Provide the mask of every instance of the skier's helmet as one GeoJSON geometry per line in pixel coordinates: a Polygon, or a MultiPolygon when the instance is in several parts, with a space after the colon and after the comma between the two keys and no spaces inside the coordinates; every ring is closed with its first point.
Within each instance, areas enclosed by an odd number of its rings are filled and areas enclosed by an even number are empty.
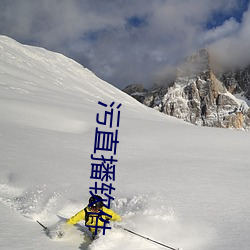
{"type": "Polygon", "coordinates": [[[99,209],[103,207],[103,203],[102,198],[101,196],[95,195],[96,196],[91,196],[89,200],[89,207],[93,207],[94,208],[99,209]]]}

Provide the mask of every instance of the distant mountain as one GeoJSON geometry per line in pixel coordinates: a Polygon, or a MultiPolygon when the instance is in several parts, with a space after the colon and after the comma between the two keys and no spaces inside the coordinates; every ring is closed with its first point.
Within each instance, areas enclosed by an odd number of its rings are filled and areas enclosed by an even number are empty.
{"type": "Polygon", "coordinates": [[[222,73],[218,73],[217,75],[218,79],[224,83],[229,92],[230,92],[234,94],[240,94],[244,97],[249,101],[250,99],[250,65],[247,67],[242,69],[242,68],[235,69],[231,70],[228,70],[222,73]]]}
{"type": "Polygon", "coordinates": [[[250,98],[250,67],[243,69],[235,69],[222,72],[218,72],[213,67],[209,53],[205,48],[195,54],[187,58],[180,66],[177,70],[176,79],[171,85],[156,86],[149,90],[145,90],[141,85],[130,85],[123,90],[142,103],[159,111],[197,125],[226,128],[247,129],[250,127],[250,110],[248,105],[250,98]]]}

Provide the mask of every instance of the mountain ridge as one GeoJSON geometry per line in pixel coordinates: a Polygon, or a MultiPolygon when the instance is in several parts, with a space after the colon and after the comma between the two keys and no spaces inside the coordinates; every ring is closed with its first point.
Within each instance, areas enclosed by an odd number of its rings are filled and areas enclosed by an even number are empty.
{"type": "Polygon", "coordinates": [[[243,70],[238,70],[226,72],[216,72],[211,62],[209,50],[202,49],[185,60],[176,70],[176,77],[173,83],[169,85],[154,86],[153,89],[140,91],[143,88],[139,85],[133,85],[126,87],[123,91],[129,94],[145,105],[168,115],[176,117],[196,125],[227,128],[242,129],[248,130],[250,126],[250,111],[247,98],[250,96],[250,66],[243,70]],[[243,97],[247,100],[242,100],[243,97]]]}

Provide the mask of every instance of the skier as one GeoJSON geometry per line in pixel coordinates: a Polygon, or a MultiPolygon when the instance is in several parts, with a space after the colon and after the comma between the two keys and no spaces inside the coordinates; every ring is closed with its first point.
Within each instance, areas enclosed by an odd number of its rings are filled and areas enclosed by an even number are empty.
{"type": "Polygon", "coordinates": [[[89,204],[83,209],[73,216],[67,221],[67,224],[72,225],[73,225],[82,220],[85,220],[85,224],[87,228],[88,227],[92,234],[92,236],[93,240],[96,236],[101,230],[102,229],[104,230],[111,227],[107,227],[106,224],[109,223],[109,220],[114,221],[120,222],[122,220],[121,217],[112,210],[107,208],[103,206],[103,202],[102,197],[101,197],[97,195],[93,195],[95,196],[91,196],[89,200],[89,204]]]}

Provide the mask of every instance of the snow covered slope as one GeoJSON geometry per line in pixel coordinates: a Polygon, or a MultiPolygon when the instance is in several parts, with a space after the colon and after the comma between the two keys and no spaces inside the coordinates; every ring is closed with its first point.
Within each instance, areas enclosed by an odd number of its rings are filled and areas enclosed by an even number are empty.
{"type": "Polygon", "coordinates": [[[101,111],[98,102],[122,104],[117,153],[118,160],[114,185],[116,198],[111,207],[123,217],[123,226],[153,239],[174,247],[181,247],[185,250],[207,250],[218,249],[222,250],[249,249],[250,188],[249,147],[250,136],[248,132],[197,127],[159,113],[142,105],[127,95],[97,77],[91,72],[75,62],[61,55],[39,48],[22,45],[7,37],[0,36],[0,209],[2,215],[1,222],[0,249],[82,249],[101,250],[161,249],[163,248],[119,229],[108,230],[107,234],[91,244],[83,235],[83,229],[74,226],[62,240],[51,240],[42,231],[41,227],[36,223],[37,219],[52,227],[59,219],[57,215],[68,218],[86,205],[89,197],[89,187],[93,185],[90,175],[96,123],[96,114],[101,111]]]}

